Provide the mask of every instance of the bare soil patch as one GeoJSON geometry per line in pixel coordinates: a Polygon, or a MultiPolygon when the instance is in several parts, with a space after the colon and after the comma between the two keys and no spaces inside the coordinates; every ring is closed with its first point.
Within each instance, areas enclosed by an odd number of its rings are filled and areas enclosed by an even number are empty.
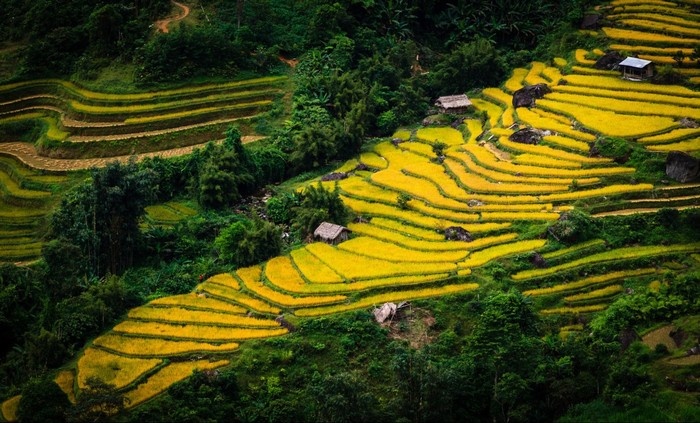
{"type": "Polygon", "coordinates": [[[164,33],[168,33],[169,29],[168,27],[170,23],[181,20],[187,17],[190,13],[190,7],[176,1],[172,1],[173,5],[181,9],[181,12],[178,14],[155,22],[155,26],[158,32],[164,33]]]}

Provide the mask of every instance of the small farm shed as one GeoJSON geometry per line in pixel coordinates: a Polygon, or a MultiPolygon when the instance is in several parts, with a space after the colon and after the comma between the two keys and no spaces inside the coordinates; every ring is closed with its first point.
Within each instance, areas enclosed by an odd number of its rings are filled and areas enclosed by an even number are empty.
{"type": "Polygon", "coordinates": [[[466,95],[460,94],[461,95],[441,96],[436,100],[435,105],[441,113],[446,113],[459,114],[466,113],[472,105],[472,103],[466,95]]]}
{"type": "Polygon", "coordinates": [[[627,57],[617,65],[619,69],[622,73],[622,77],[629,80],[635,80],[637,81],[646,79],[652,77],[654,72],[654,65],[652,61],[631,57],[627,57]]]}
{"type": "Polygon", "coordinates": [[[330,244],[337,244],[348,239],[348,235],[351,231],[347,228],[343,226],[327,222],[322,222],[316,229],[314,232],[314,238],[330,244]]]}

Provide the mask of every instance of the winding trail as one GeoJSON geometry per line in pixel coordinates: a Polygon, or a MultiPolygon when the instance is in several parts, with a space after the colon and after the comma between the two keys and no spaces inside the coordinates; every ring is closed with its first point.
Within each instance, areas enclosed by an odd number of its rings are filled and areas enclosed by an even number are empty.
{"type": "MultiPolygon", "coordinates": [[[[192,153],[195,149],[204,147],[207,143],[203,143],[171,149],[133,155],[127,155],[101,158],[79,159],[64,159],[41,156],[37,153],[36,148],[32,144],[21,142],[5,142],[0,144],[0,153],[2,153],[13,156],[26,165],[35,169],[54,171],[67,171],[87,169],[93,167],[100,167],[105,166],[110,162],[117,161],[123,163],[127,162],[131,157],[135,157],[138,162],[146,158],[156,157],[167,158],[180,156],[192,153]]],[[[243,136],[241,141],[245,144],[257,141],[266,137],[258,136],[243,136]]],[[[223,140],[213,141],[220,142],[223,140]]]]}
{"type": "Polygon", "coordinates": [[[190,12],[190,7],[183,4],[175,1],[171,1],[174,5],[182,10],[181,14],[169,17],[155,22],[155,26],[158,32],[165,33],[169,33],[169,29],[168,27],[170,23],[182,20],[188,16],[190,12]]]}

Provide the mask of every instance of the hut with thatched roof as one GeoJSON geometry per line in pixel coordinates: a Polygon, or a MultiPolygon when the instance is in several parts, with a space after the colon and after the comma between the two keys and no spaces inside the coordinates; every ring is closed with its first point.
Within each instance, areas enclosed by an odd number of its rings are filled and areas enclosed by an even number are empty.
{"type": "Polygon", "coordinates": [[[441,113],[460,114],[467,113],[470,107],[472,107],[472,103],[466,95],[460,94],[461,95],[441,96],[436,100],[435,105],[441,113]]]}
{"type": "Polygon", "coordinates": [[[339,243],[348,239],[348,236],[351,230],[343,226],[327,222],[322,222],[316,229],[314,232],[314,239],[319,240],[334,245],[339,243]]]}

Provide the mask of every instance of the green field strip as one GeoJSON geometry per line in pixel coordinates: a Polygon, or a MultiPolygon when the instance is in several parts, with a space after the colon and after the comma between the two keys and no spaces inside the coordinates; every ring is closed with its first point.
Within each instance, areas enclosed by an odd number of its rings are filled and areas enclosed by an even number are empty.
{"type": "Polygon", "coordinates": [[[447,285],[440,287],[435,287],[419,289],[398,291],[384,294],[379,294],[365,297],[355,302],[348,304],[333,306],[310,308],[297,310],[294,314],[301,317],[311,317],[339,313],[366,308],[374,306],[379,306],[384,303],[391,301],[396,302],[406,300],[415,300],[433,297],[457,294],[472,291],[478,289],[478,284],[471,283],[447,285]]]}
{"type": "MultiPolygon", "coordinates": [[[[597,69],[592,67],[580,66],[575,65],[571,67],[571,74],[582,75],[607,76],[614,77],[620,76],[618,71],[613,71],[601,69],[597,69]]],[[[564,78],[566,81],[569,75],[565,75],[564,78]]]]}
{"type": "Polygon", "coordinates": [[[601,239],[595,239],[589,241],[573,245],[569,247],[542,254],[542,257],[547,260],[560,258],[571,254],[603,246],[607,243],[601,239]]]}
{"type": "Polygon", "coordinates": [[[276,327],[279,325],[271,320],[261,319],[233,314],[210,311],[190,310],[179,307],[156,308],[154,307],[143,306],[130,310],[127,316],[130,320],[139,321],[188,324],[203,324],[215,326],[230,327],[276,327]]]}
{"type": "Polygon", "coordinates": [[[18,421],[17,414],[18,409],[21,398],[21,395],[16,395],[4,401],[1,406],[1,410],[4,421],[10,422],[14,422],[18,421]]]}
{"type": "Polygon", "coordinates": [[[608,299],[619,294],[623,291],[623,287],[620,285],[614,285],[602,288],[583,293],[575,294],[563,298],[566,303],[577,303],[584,302],[592,300],[608,299]]]}
{"type": "Polygon", "coordinates": [[[214,114],[217,115],[224,114],[232,111],[251,110],[256,110],[264,106],[268,106],[272,104],[272,100],[262,100],[253,102],[236,104],[231,106],[221,107],[207,107],[179,112],[151,116],[128,118],[124,122],[128,124],[132,124],[147,123],[170,120],[185,118],[200,117],[214,114]]]}
{"type": "Polygon", "coordinates": [[[692,200],[700,200],[700,195],[688,195],[684,196],[665,198],[641,199],[628,200],[631,203],[663,203],[679,201],[692,200]]]}
{"type": "Polygon", "coordinates": [[[44,200],[48,198],[52,195],[51,192],[46,191],[23,189],[18,183],[18,182],[2,169],[0,169],[0,191],[2,191],[4,195],[10,196],[22,199],[35,200],[44,200]]]}
{"type": "Polygon", "coordinates": [[[694,243],[690,244],[679,244],[664,246],[648,246],[624,247],[595,254],[551,267],[543,269],[523,270],[511,276],[514,280],[519,281],[549,276],[588,265],[598,264],[613,261],[625,261],[639,258],[660,256],[694,252],[700,251],[700,243],[694,243]]]}
{"type": "Polygon", "coordinates": [[[215,298],[219,298],[226,301],[227,300],[245,307],[262,314],[279,314],[280,309],[256,298],[253,298],[243,293],[231,289],[222,285],[210,282],[205,282],[197,286],[197,291],[203,291],[211,295],[215,298]]]}
{"type": "Polygon", "coordinates": [[[131,335],[137,335],[146,338],[162,338],[172,340],[178,340],[206,342],[237,342],[252,339],[264,338],[286,334],[287,330],[283,328],[269,328],[265,329],[253,328],[238,328],[193,324],[185,324],[187,325],[150,322],[138,322],[127,320],[116,325],[113,329],[114,333],[125,333],[131,335]]]}
{"type": "Polygon", "coordinates": [[[576,315],[580,314],[591,313],[601,311],[607,308],[608,304],[592,304],[594,305],[577,306],[567,307],[563,307],[547,309],[540,310],[541,314],[549,315],[554,314],[576,314],[576,315]]]}
{"type": "Polygon", "coordinates": [[[110,353],[96,348],[87,348],[77,362],[77,381],[80,389],[85,389],[87,379],[91,377],[98,377],[104,382],[114,385],[116,389],[120,389],[152,371],[163,363],[162,359],[158,358],[147,359],[137,358],[132,358],[110,353]]]}
{"type": "Polygon", "coordinates": [[[674,143],[664,144],[650,145],[646,147],[649,151],[666,152],[677,150],[689,152],[690,151],[696,151],[700,150],[700,138],[690,140],[675,142],[674,143]]]}
{"type": "Polygon", "coordinates": [[[163,339],[149,338],[142,338],[134,336],[124,336],[112,333],[108,333],[99,337],[93,341],[93,345],[97,347],[114,353],[131,357],[142,358],[167,357],[194,354],[220,354],[233,352],[239,348],[239,344],[234,342],[230,343],[215,343],[184,341],[176,341],[163,339]]]}
{"type": "Polygon", "coordinates": [[[620,216],[636,214],[649,213],[655,213],[659,211],[663,208],[669,208],[679,210],[684,210],[688,209],[699,208],[700,205],[696,205],[680,206],[666,206],[650,208],[644,208],[624,209],[609,211],[593,214],[592,217],[599,218],[610,216],[620,216]]]}

